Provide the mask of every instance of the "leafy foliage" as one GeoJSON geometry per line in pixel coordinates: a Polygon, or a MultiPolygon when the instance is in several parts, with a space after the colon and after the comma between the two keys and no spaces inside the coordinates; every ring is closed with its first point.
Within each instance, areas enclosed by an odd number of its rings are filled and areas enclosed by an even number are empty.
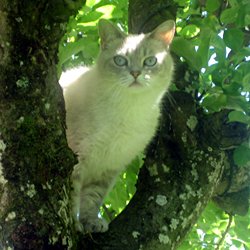
{"type": "MultiPolygon", "coordinates": [[[[172,46],[172,50],[187,67],[186,78],[188,84],[179,86],[176,81],[176,87],[193,94],[199,104],[207,113],[211,113],[226,109],[231,111],[228,116],[229,122],[238,122],[250,125],[250,61],[249,31],[246,27],[250,25],[250,0],[230,0],[226,1],[214,0],[201,1],[195,0],[175,0],[179,7],[176,20],[177,28],[177,34],[172,46]]],[[[127,8],[128,2],[124,0],[88,0],[76,17],[71,19],[68,25],[68,31],[61,43],[59,54],[59,71],[80,65],[92,65],[98,53],[98,36],[96,25],[100,18],[110,19],[123,29],[127,31],[127,8]]],[[[211,203],[207,207],[180,249],[215,249],[215,248],[227,226],[229,218],[224,212],[211,203]]],[[[135,191],[135,185],[138,170],[143,162],[141,155],[131,165],[126,172],[120,176],[115,187],[107,198],[103,212],[106,219],[111,219],[119,213],[126,205],[135,191]]],[[[235,216],[229,231],[225,238],[224,244],[219,249],[250,249],[250,213],[244,217],[235,216]]],[[[246,141],[234,150],[234,161],[239,166],[250,166],[250,142],[246,141]]]]}
{"type": "Polygon", "coordinates": [[[64,37],[61,43],[59,50],[59,70],[63,69],[67,69],[73,67],[81,65],[91,65],[94,61],[98,54],[99,48],[98,42],[99,40],[98,32],[96,28],[97,23],[100,18],[111,19],[115,23],[125,30],[127,29],[127,1],[111,0],[113,1],[105,0],[98,1],[96,0],[88,0],[79,12],[77,16],[70,19],[67,29],[67,32],[64,37]]]}
{"type": "MultiPolygon", "coordinates": [[[[181,250],[192,249],[196,250],[203,249],[216,249],[217,245],[226,229],[229,221],[229,216],[219,209],[214,204],[210,203],[207,207],[198,221],[182,245],[179,249],[181,250]]],[[[236,216],[234,218],[229,231],[226,235],[224,245],[222,249],[249,249],[250,245],[249,224],[250,214],[244,217],[236,216]]]]}
{"type": "Polygon", "coordinates": [[[126,171],[118,177],[117,181],[115,186],[106,199],[104,207],[106,209],[103,211],[104,216],[108,221],[113,220],[115,216],[119,214],[128,203],[129,201],[132,197],[136,190],[135,185],[135,184],[137,180],[137,175],[140,167],[142,166],[143,162],[143,155],[141,155],[136,157],[133,161],[128,167],[126,171]]]}

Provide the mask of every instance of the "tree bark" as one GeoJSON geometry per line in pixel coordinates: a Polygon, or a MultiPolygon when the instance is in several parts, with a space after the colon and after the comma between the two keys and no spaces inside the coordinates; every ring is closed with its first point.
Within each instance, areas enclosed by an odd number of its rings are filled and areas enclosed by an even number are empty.
{"type": "Polygon", "coordinates": [[[74,155],[67,145],[65,134],[65,115],[62,91],[58,84],[57,73],[57,54],[59,42],[65,31],[66,24],[70,15],[75,14],[84,1],[59,0],[55,1],[34,1],[0,0],[0,139],[0,249],[66,249],[70,246],[75,244],[75,240],[71,217],[69,217],[69,200],[70,184],[69,177],[76,160],[74,155]]]}
{"type": "MultiPolygon", "coordinates": [[[[249,171],[246,178],[242,178],[242,174],[247,172],[247,168],[237,169],[232,158],[233,148],[249,138],[249,130],[243,125],[239,123],[227,123],[227,116],[229,111],[223,111],[207,116],[200,107],[194,93],[189,94],[181,90],[184,86],[191,85],[197,72],[192,72],[193,77],[185,81],[185,74],[188,69],[187,65],[180,62],[176,57],[176,66],[175,81],[180,90],[169,94],[165,99],[162,106],[162,117],[158,133],[147,150],[145,163],[140,172],[138,180],[136,193],[126,208],[111,224],[108,232],[87,237],[83,241],[83,249],[90,249],[113,250],[119,249],[128,250],[136,250],[141,249],[146,250],[177,249],[193,226],[212,197],[214,201],[223,208],[227,207],[226,212],[246,214],[248,208],[248,187],[250,182],[249,171]],[[240,208],[236,208],[237,201],[228,198],[230,190],[238,197],[237,192],[241,193],[240,208]]],[[[155,2],[138,0],[129,2],[129,28],[131,33],[149,32],[159,24],[167,19],[173,19],[176,14],[176,5],[171,1],[159,1],[155,2]]]]}

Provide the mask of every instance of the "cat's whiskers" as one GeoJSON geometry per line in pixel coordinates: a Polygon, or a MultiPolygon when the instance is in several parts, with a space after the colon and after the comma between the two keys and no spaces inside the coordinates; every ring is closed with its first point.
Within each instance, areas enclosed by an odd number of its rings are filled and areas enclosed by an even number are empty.
{"type": "Polygon", "coordinates": [[[133,83],[133,79],[129,77],[129,78],[126,76],[124,76],[120,78],[120,84],[124,86],[128,86],[132,84],[133,83]]]}

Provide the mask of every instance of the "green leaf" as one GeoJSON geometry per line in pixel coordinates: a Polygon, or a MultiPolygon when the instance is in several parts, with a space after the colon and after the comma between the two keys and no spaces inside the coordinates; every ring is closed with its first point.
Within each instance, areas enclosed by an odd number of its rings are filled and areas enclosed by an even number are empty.
{"type": "Polygon", "coordinates": [[[240,111],[247,112],[247,114],[250,110],[250,106],[245,97],[244,97],[240,95],[237,96],[227,95],[227,103],[226,108],[235,110],[240,111]]]}
{"type": "Polygon", "coordinates": [[[224,32],[223,38],[225,42],[226,46],[227,46],[233,50],[237,51],[243,46],[244,38],[244,34],[240,29],[234,28],[233,29],[229,29],[224,32]]]}
{"type": "Polygon", "coordinates": [[[213,12],[215,11],[220,7],[221,1],[217,0],[209,0],[207,1],[206,2],[206,8],[209,12],[213,12]]]}
{"type": "Polygon", "coordinates": [[[120,213],[122,209],[126,206],[126,203],[129,197],[128,196],[126,190],[126,186],[123,180],[120,179],[122,178],[118,178],[114,188],[111,191],[105,200],[105,203],[111,204],[112,208],[118,213],[120,213]]]}
{"type": "Polygon", "coordinates": [[[232,54],[231,61],[234,62],[235,65],[237,65],[241,62],[244,61],[247,56],[250,56],[250,48],[246,47],[245,48],[241,48],[241,50],[236,52],[233,56],[232,54]]]}
{"type": "Polygon", "coordinates": [[[247,216],[235,216],[235,226],[236,226],[234,230],[237,235],[239,239],[244,240],[244,241],[249,243],[250,244],[249,224],[249,215],[245,215],[247,216]]]}
{"type": "Polygon", "coordinates": [[[93,11],[91,12],[86,14],[79,18],[78,23],[83,23],[96,21],[101,17],[103,16],[103,13],[97,11],[93,11]]]}
{"type": "Polygon", "coordinates": [[[230,5],[233,7],[237,7],[239,5],[238,0],[229,0],[230,5]]]}
{"type": "Polygon", "coordinates": [[[93,6],[96,2],[96,0],[87,0],[86,3],[87,6],[93,6]]]}
{"type": "Polygon", "coordinates": [[[192,68],[198,71],[200,70],[201,66],[201,60],[197,53],[196,52],[194,47],[191,42],[182,37],[176,37],[173,41],[171,48],[173,52],[179,56],[184,58],[192,68]]]}
{"type": "Polygon", "coordinates": [[[181,35],[186,38],[191,38],[197,35],[199,31],[199,28],[195,25],[192,24],[185,26],[180,32],[181,35]]]}
{"type": "Polygon", "coordinates": [[[233,8],[230,8],[223,11],[221,15],[220,19],[222,23],[227,24],[234,23],[236,21],[238,14],[238,12],[239,8],[237,7],[233,8]]]}
{"type": "Polygon", "coordinates": [[[250,25],[250,14],[249,13],[245,15],[245,20],[244,18],[245,26],[246,26],[250,25]]]}
{"type": "Polygon", "coordinates": [[[249,25],[250,9],[250,4],[248,0],[245,3],[243,0],[240,4],[240,8],[239,9],[237,18],[236,22],[236,26],[242,28],[243,28],[248,25],[249,25]]]}
{"type": "Polygon", "coordinates": [[[88,38],[83,38],[78,40],[78,41],[70,43],[67,43],[65,47],[61,46],[59,52],[59,58],[61,65],[71,58],[71,56],[76,54],[80,52],[80,51],[84,51],[86,57],[95,57],[97,54],[99,49],[97,43],[94,43],[92,38],[90,37],[88,38]]]}
{"type": "Polygon", "coordinates": [[[250,125],[250,117],[248,116],[244,113],[240,111],[231,111],[228,116],[229,120],[229,122],[239,122],[243,123],[248,124],[250,125]]]}
{"type": "Polygon", "coordinates": [[[210,111],[213,112],[217,112],[219,111],[226,106],[227,102],[227,97],[226,95],[222,93],[217,93],[219,94],[211,94],[205,97],[203,101],[202,105],[210,111]]]}
{"type": "Polygon", "coordinates": [[[239,147],[234,150],[234,156],[233,154],[234,162],[239,166],[244,166],[250,163],[250,149],[248,144],[244,143],[243,144],[239,146],[239,147]]]}
{"type": "Polygon", "coordinates": [[[218,34],[214,33],[213,35],[212,33],[211,40],[211,46],[215,47],[214,48],[214,50],[216,54],[216,60],[217,60],[219,64],[224,63],[224,62],[226,58],[226,46],[224,41],[218,34]]]}
{"type": "Polygon", "coordinates": [[[101,1],[94,5],[93,8],[95,10],[100,7],[107,5],[110,5],[111,3],[111,1],[109,0],[101,0],[101,1]]]}
{"type": "Polygon", "coordinates": [[[202,28],[200,34],[200,43],[199,48],[197,52],[199,56],[201,59],[202,63],[202,67],[207,67],[208,63],[209,54],[210,50],[209,51],[211,37],[212,35],[212,30],[210,28],[206,27],[204,28],[202,28]]]}
{"type": "Polygon", "coordinates": [[[248,74],[244,76],[242,81],[244,88],[245,91],[249,91],[250,93],[250,73],[248,73],[248,74]]]}

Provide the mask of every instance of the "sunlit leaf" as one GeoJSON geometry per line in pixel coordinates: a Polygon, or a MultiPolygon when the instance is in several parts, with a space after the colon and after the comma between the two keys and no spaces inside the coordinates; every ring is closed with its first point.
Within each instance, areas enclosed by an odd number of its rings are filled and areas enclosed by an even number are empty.
{"type": "Polygon", "coordinates": [[[93,11],[89,13],[80,17],[78,20],[78,23],[83,23],[92,22],[97,20],[104,15],[103,14],[103,13],[97,11],[93,11]]]}
{"type": "Polygon", "coordinates": [[[192,25],[188,25],[183,28],[180,33],[183,37],[188,38],[190,38],[196,36],[199,32],[200,29],[195,25],[191,24],[192,25]]]}
{"type": "Polygon", "coordinates": [[[195,51],[195,47],[187,40],[182,37],[176,37],[173,42],[171,47],[174,53],[175,53],[179,56],[185,58],[186,61],[190,64],[193,69],[199,70],[201,67],[201,60],[200,58],[195,51]]]}

